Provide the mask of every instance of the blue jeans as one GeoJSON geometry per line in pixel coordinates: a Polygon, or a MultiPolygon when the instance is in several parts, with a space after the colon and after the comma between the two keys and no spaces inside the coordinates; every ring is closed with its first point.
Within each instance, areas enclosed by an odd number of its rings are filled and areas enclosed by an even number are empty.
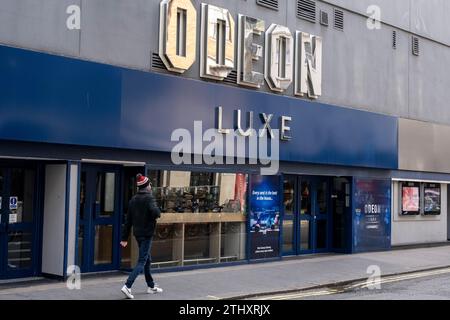
{"type": "Polygon", "coordinates": [[[150,272],[151,262],[151,258],[150,249],[151,251],[152,238],[140,238],[136,239],[138,243],[139,249],[139,256],[137,264],[129,276],[126,285],[129,288],[131,288],[137,277],[144,271],[145,275],[145,279],[148,287],[153,288],[154,286],[154,281],[152,277],[150,272]]]}

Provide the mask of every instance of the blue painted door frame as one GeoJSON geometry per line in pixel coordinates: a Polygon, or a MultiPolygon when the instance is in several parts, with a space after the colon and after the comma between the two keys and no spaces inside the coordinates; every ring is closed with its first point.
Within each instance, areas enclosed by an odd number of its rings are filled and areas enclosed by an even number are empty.
{"type": "Polygon", "coordinates": [[[41,263],[42,241],[41,237],[42,223],[42,201],[43,185],[42,181],[43,171],[43,167],[34,162],[20,163],[4,163],[0,164],[0,168],[3,178],[0,182],[1,197],[2,197],[0,213],[1,218],[0,229],[0,279],[6,279],[28,277],[39,275],[41,271],[41,263]],[[13,169],[29,169],[34,171],[33,202],[31,207],[32,220],[28,222],[24,222],[9,224],[9,199],[13,196],[11,186],[13,169]],[[31,234],[29,250],[31,250],[31,260],[29,266],[22,268],[11,268],[8,262],[8,248],[9,234],[13,232],[23,232],[31,234]]]}
{"type": "MultiPolygon", "coordinates": [[[[101,271],[116,270],[120,268],[119,241],[120,234],[121,206],[121,181],[122,179],[120,166],[104,165],[83,165],[81,171],[81,180],[85,179],[84,193],[85,195],[84,203],[80,205],[80,213],[84,209],[84,217],[79,216],[78,225],[78,230],[83,229],[83,238],[82,253],[81,272],[96,272],[101,271]],[[101,216],[99,213],[99,205],[96,201],[97,185],[97,175],[100,173],[115,173],[114,198],[114,208],[111,216],[101,216]],[[112,256],[111,263],[95,264],[95,234],[97,226],[112,226],[112,236],[111,240],[112,250],[112,256]]],[[[106,239],[100,239],[101,242],[106,239]]]]}
{"type": "MultiPolygon", "coordinates": [[[[293,221],[294,231],[292,241],[292,250],[286,251],[282,253],[284,256],[291,255],[322,253],[331,251],[332,228],[331,209],[331,186],[332,178],[328,177],[304,176],[285,175],[284,177],[291,179],[294,183],[294,215],[290,217],[285,216],[283,211],[283,224],[287,221],[293,221]],[[320,213],[318,201],[318,189],[319,183],[326,183],[326,210],[324,213],[320,213]],[[306,201],[302,196],[302,183],[309,183],[308,193],[311,200],[310,211],[302,213],[302,201],[306,201]],[[309,249],[301,249],[302,232],[301,227],[302,222],[309,224],[309,233],[308,237],[309,245],[309,249]],[[322,222],[326,224],[325,245],[319,248],[318,244],[318,224],[322,222]]],[[[285,231],[282,228],[282,233],[285,231]]]]}

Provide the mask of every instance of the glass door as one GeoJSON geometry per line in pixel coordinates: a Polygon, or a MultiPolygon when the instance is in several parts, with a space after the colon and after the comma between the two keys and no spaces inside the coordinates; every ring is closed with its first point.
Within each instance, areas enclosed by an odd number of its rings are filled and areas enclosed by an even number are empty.
{"type": "Polygon", "coordinates": [[[330,249],[331,234],[330,227],[331,220],[330,217],[331,198],[330,189],[330,179],[327,177],[320,177],[294,176],[286,175],[284,178],[284,211],[282,232],[283,248],[283,255],[309,254],[314,253],[328,252],[330,249]]]}
{"type": "Polygon", "coordinates": [[[284,176],[284,196],[283,200],[284,212],[282,224],[282,249],[283,255],[294,255],[298,252],[295,245],[296,243],[296,236],[297,206],[297,176],[284,176]]]}
{"type": "Polygon", "coordinates": [[[330,182],[329,178],[323,177],[319,177],[315,179],[315,199],[314,207],[314,229],[313,233],[314,239],[314,252],[317,253],[328,252],[330,245],[330,236],[329,238],[330,230],[329,222],[330,202],[331,197],[330,190],[330,182]]]}
{"type": "Polygon", "coordinates": [[[36,233],[36,215],[35,211],[36,205],[36,170],[32,168],[0,168],[0,258],[0,277],[7,278],[12,278],[30,276],[36,273],[37,267],[35,249],[36,243],[35,239],[36,233]]]}
{"type": "Polygon", "coordinates": [[[89,272],[111,270],[119,269],[119,262],[120,212],[120,167],[110,166],[83,166],[80,182],[80,209],[78,237],[78,254],[77,258],[78,264],[83,272],[89,272]]]}
{"type": "Polygon", "coordinates": [[[314,253],[314,238],[313,236],[315,228],[314,221],[315,223],[315,201],[316,193],[314,189],[314,180],[311,178],[304,178],[300,178],[298,183],[299,187],[299,194],[298,192],[299,204],[298,221],[297,226],[298,232],[297,251],[299,254],[314,253]]]}

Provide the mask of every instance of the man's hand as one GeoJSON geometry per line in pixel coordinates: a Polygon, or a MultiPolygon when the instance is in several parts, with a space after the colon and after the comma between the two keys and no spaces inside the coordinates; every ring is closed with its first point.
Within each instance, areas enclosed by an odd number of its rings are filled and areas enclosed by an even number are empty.
{"type": "Polygon", "coordinates": [[[123,248],[127,247],[128,243],[127,241],[121,241],[120,244],[123,248]]]}

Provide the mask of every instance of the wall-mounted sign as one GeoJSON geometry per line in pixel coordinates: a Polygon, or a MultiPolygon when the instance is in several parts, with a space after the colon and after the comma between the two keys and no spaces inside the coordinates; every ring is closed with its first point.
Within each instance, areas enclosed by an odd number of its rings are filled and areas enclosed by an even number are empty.
{"type": "Polygon", "coordinates": [[[17,210],[18,208],[18,197],[12,196],[14,197],[10,197],[9,204],[9,209],[12,210],[17,210]]]}
{"type": "Polygon", "coordinates": [[[280,248],[279,244],[280,240],[280,195],[281,185],[279,176],[273,176],[251,175],[250,194],[250,240],[251,246],[250,259],[256,259],[278,257],[280,253],[280,248]]]}
{"type": "Polygon", "coordinates": [[[17,219],[18,215],[16,214],[9,214],[9,224],[12,224],[17,223],[17,219]]]}
{"type": "Polygon", "coordinates": [[[285,92],[293,82],[295,89],[293,93],[297,96],[307,96],[312,99],[318,98],[322,93],[322,41],[320,37],[297,31],[293,33],[287,27],[277,24],[271,24],[267,29],[264,20],[238,14],[238,38],[235,37],[235,20],[232,14],[228,9],[204,3],[201,4],[201,16],[199,20],[196,8],[191,0],[162,0],[160,4],[160,18],[159,55],[168,70],[179,73],[183,73],[191,68],[196,59],[197,41],[197,35],[196,28],[200,19],[200,77],[222,81],[230,74],[237,64],[237,83],[246,87],[260,88],[265,80],[272,91],[279,92],[285,92]],[[236,46],[238,55],[234,55],[236,46]]]}

